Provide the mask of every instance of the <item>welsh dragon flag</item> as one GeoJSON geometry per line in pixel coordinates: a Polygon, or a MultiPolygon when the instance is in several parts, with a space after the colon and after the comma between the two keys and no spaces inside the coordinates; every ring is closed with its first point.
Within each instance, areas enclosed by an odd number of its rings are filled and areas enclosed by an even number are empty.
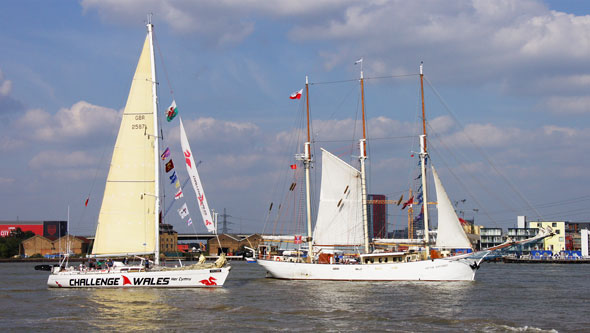
{"type": "Polygon", "coordinates": [[[177,107],[174,99],[172,102],[166,113],[167,119],[168,122],[172,121],[178,113],[177,111],[177,107]]]}

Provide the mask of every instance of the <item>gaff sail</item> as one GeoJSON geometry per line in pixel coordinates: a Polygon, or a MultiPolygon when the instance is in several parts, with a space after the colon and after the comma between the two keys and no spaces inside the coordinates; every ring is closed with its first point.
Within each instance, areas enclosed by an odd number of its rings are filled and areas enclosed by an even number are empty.
{"type": "Polygon", "coordinates": [[[204,224],[209,232],[216,232],[211,213],[205,196],[204,191],[196,166],[184,128],[182,120],[179,116],[180,124],[180,135],[181,145],[185,160],[187,171],[194,190],[198,200],[198,203],[204,224]]]}

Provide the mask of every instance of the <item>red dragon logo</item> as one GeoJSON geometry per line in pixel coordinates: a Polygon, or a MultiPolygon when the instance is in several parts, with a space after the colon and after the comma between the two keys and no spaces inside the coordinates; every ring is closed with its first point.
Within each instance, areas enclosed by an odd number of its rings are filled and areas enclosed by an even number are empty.
{"type": "Polygon", "coordinates": [[[212,286],[217,285],[216,280],[214,277],[210,277],[208,280],[206,279],[199,281],[200,283],[205,285],[206,286],[212,286]]]}
{"type": "Polygon", "coordinates": [[[185,160],[186,164],[190,167],[192,167],[190,160],[191,155],[190,151],[186,150],[188,151],[184,151],[185,160]]]}

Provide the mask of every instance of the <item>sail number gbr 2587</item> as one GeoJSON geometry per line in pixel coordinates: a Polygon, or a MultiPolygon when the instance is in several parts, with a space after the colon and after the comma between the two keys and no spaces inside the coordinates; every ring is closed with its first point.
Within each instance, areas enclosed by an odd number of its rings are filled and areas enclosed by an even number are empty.
{"type": "MultiPolygon", "coordinates": [[[[146,129],[146,125],[143,123],[136,123],[132,124],[132,129],[135,130],[142,130],[146,129]]],[[[135,115],[135,119],[136,121],[141,120],[145,120],[145,115],[135,115]]]]}

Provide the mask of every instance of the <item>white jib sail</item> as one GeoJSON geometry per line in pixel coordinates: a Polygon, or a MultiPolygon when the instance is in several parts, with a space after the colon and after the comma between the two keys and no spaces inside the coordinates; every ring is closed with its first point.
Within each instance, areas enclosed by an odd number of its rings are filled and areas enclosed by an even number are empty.
{"type": "Polygon", "coordinates": [[[158,133],[154,127],[154,114],[152,85],[154,80],[152,76],[149,36],[145,40],[133,79],[128,98],[122,117],[121,123],[113,153],[99,216],[93,249],[92,253],[97,255],[106,254],[117,254],[121,255],[147,253],[154,253],[156,249],[156,234],[155,230],[156,204],[155,170],[157,166],[155,162],[154,136],[145,134],[158,133]]]}
{"type": "Polygon", "coordinates": [[[438,218],[438,229],[437,234],[436,247],[443,248],[471,248],[471,244],[464,231],[459,221],[458,217],[446,192],[434,167],[432,165],[433,176],[436,190],[438,218]]]}
{"type": "Polygon", "coordinates": [[[205,196],[204,191],[196,166],[184,128],[181,118],[179,116],[180,124],[180,135],[181,145],[185,160],[187,171],[197,197],[200,210],[205,226],[209,232],[216,232],[211,213],[205,196]]]}
{"type": "Polygon", "coordinates": [[[362,217],[361,184],[360,172],[356,169],[329,152],[322,148],[322,172],[320,198],[317,219],[313,234],[314,247],[327,248],[334,246],[358,246],[364,243],[364,235],[362,217]]]}

